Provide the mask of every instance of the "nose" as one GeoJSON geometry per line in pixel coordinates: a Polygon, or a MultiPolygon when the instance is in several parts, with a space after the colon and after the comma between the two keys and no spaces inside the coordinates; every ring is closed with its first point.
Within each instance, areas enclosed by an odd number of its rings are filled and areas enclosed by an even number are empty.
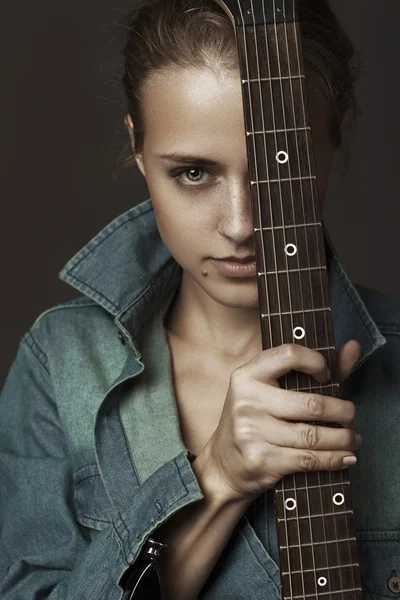
{"type": "Polygon", "coordinates": [[[221,236],[228,238],[235,246],[243,246],[247,245],[250,248],[254,248],[253,240],[254,232],[252,217],[251,203],[247,188],[241,186],[239,190],[235,190],[229,194],[229,198],[223,205],[218,230],[221,236]]]}

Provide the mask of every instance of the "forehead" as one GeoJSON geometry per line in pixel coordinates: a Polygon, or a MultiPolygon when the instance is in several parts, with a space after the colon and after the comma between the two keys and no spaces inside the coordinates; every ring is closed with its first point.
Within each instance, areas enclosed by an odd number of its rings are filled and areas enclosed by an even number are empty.
{"type": "MultiPolygon", "coordinates": [[[[226,71],[214,72],[209,69],[187,69],[174,67],[153,74],[147,84],[143,98],[143,113],[147,145],[157,146],[157,150],[170,150],[171,144],[178,143],[181,151],[183,145],[189,146],[190,142],[201,142],[203,151],[214,151],[219,148],[228,148],[243,143],[245,135],[243,113],[241,82],[239,71],[226,71]]],[[[328,105],[318,85],[318,79],[311,74],[307,79],[307,90],[308,104],[313,130],[317,137],[323,136],[328,130],[328,105]]]]}
{"type": "Polygon", "coordinates": [[[211,70],[181,69],[174,68],[153,76],[146,90],[143,105],[143,114],[145,122],[146,136],[153,142],[157,142],[166,136],[172,141],[178,136],[189,136],[193,138],[209,136],[211,132],[222,132],[228,137],[242,135],[244,127],[241,100],[241,83],[238,75],[230,74],[216,75],[211,70]]]}

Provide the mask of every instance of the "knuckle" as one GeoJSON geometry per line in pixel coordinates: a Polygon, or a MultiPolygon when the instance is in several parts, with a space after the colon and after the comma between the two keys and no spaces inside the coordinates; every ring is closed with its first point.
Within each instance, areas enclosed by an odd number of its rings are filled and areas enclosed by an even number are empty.
{"type": "Polygon", "coordinates": [[[310,452],[305,452],[307,453],[302,453],[300,460],[301,468],[304,471],[311,471],[316,469],[317,467],[318,461],[317,457],[314,453],[310,452]]]}
{"type": "Polygon", "coordinates": [[[245,456],[245,462],[248,470],[253,473],[257,471],[260,467],[260,452],[256,452],[250,444],[246,451],[245,456]]]}
{"type": "Polygon", "coordinates": [[[235,417],[239,418],[243,417],[248,416],[253,404],[252,400],[246,397],[242,397],[237,398],[233,403],[232,411],[235,417]]]}
{"type": "Polygon", "coordinates": [[[316,447],[318,443],[318,436],[316,427],[311,425],[306,425],[302,427],[301,432],[302,442],[308,447],[312,449],[316,447]]]}
{"type": "Polygon", "coordinates": [[[319,417],[323,416],[324,410],[323,401],[321,396],[317,394],[312,393],[307,395],[303,396],[303,400],[304,406],[306,410],[310,415],[315,417],[319,417]]]}
{"type": "Polygon", "coordinates": [[[285,361],[289,361],[295,356],[296,352],[296,345],[294,344],[286,343],[277,347],[277,352],[279,357],[285,361]]]}

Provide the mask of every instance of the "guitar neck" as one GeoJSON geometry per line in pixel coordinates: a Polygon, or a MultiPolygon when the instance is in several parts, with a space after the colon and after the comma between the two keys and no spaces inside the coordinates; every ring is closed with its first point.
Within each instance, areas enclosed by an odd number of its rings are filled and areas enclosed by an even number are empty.
{"type": "MultiPolygon", "coordinates": [[[[306,82],[299,25],[294,0],[248,1],[233,0],[229,1],[215,0],[229,15],[235,30],[240,71],[249,173],[249,193],[251,201],[258,277],[258,290],[263,350],[286,343],[300,344],[321,352],[326,359],[332,375],[330,385],[319,384],[305,373],[291,371],[278,380],[282,388],[340,398],[340,385],[335,380],[337,361],[322,220],[315,166],[312,132],[307,103],[306,82]]],[[[362,592],[349,475],[346,471],[297,473],[283,477],[274,490],[282,599],[311,598],[361,600],[362,592]]],[[[336,424],[317,422],[326,426],[340,427],[336,424]]]]}

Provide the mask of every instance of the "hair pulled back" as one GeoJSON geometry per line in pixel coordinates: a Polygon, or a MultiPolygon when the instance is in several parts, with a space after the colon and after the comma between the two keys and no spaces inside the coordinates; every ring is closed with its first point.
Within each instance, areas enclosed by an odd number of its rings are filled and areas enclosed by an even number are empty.
{"type": "MultiPolygon", "coordinates": [[[[126,39],[123,55],[124,59],[122,87],[129,114],[134,125],[134,155],[140,155],[143,150],[145,131],[142,106],[151,77],[161,70],[174,67],[238,71],[239,67],[234,29],[228,16],[214,0],[141,0],[121,16],[118,22],[124,28],[126,39]]],[[[321,90],[326,98],[330,109],[330,136],[335,147],[342,146],[341,124],[345,114],[347,118],[346,134],[348,133],[359,111],[354,91],[354,85],[359,73],[359,64],[352,65],[354,57],[358,58],[355,48],[326,0],[298,0],[298,11],[305,69],[318,77],[321,90]]],[[[134,157],[131,152],[123,162],[124,166],[134,165],[134,157]]],[[[129,141],[125,150],[132,149],[129,141]]]]}

